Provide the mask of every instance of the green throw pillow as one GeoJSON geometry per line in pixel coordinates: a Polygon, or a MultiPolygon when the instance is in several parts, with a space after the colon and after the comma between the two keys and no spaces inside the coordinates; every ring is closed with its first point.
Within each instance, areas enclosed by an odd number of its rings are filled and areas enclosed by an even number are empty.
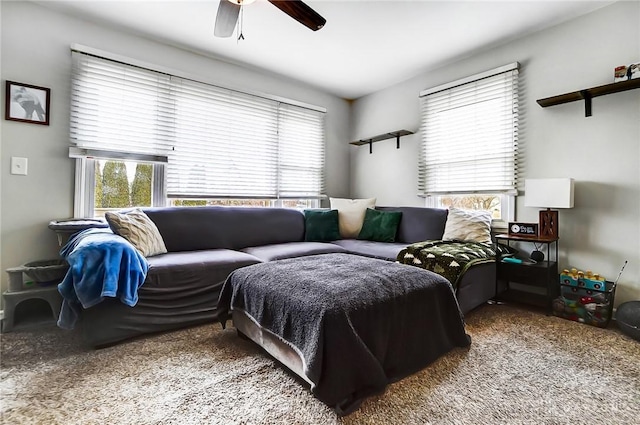
{"type": "Polygon", "coordinates": [[[368,240],[382,242],[395,242],[397,230],[402,216],[402,212],[388,212],[367,208],[362,228],[357,238],[361,240],[368,240]]]}
{"type": "Polygon", "coordinates": [[[340,239],[338,214],[338,210],[305,210],[305,241],[310,242],[318,242],[331,241],[340,239]]]}

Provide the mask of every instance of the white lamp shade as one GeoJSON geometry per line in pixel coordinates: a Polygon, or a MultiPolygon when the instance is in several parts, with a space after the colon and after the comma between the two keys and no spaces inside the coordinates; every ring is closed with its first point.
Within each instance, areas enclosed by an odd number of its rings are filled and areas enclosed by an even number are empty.
{"type": "Polygon", "coordinates": [[[574,180],[571,178],[553,178],[549,179],[525,179],[525,206],[530,207],[555,208],[573,208],[574,204],[574,180]]]}

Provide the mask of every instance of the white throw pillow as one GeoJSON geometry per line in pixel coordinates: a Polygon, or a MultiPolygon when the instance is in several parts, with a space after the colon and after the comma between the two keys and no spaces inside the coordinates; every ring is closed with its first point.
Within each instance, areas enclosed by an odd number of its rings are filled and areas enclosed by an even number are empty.
{"type": "Polygon", "coordinates": [[[331,209],[338,210],[339,228],[340,234],[342,238],[350,239],[356,239],[363,225],[366,209],[375,207],[376,198],[360,199],[330,198],[331,209]]]}
{"type": "Polygon", "coordinates": [[[115,212],[106,212],[105,217],[110,226],[111,230],[129,241],[143,256],[147,257],[167,253],[167,250],[162,237],[155,223],[140,209],[136,209],[125,213],[115,212]]]}
{"type": "Polygon", "coordinates": [[[474,242],[487,243],[491,243],[491,226],[492,216],[489,211],[473,210],[465,210],[454,208],[450,208],[448,214],[443,237],[443,240],[460,240],[474,242]]]}

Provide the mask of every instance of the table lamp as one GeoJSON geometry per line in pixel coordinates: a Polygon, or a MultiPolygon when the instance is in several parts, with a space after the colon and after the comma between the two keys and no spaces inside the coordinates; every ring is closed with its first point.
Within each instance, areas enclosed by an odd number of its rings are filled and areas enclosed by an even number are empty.
{"type": "Polygon", "coordinates": [[[558,211],[551,208],[573,208],[574,204],[574,180],[571,178],[552,178],[548,179],[525,179],[525,206],[530,207],[539,207],[547,209],[539,211],[539,238],[555,238],[559,237],[559,232],[558,211]]]}

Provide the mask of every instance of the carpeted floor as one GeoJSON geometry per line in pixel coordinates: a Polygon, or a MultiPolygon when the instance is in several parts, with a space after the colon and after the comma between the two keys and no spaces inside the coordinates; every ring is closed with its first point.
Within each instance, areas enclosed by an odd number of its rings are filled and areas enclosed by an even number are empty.
{"type": "Polygon", "coordinates": [[[219,325],[208,325],[136,340],[100,350],[85,348],[75,334],[52,327],[1,335],[0,416],[3,424],[362,424],[638,424],[640,413],[640,344],[613,329],[604,330],[506,305],[487,305],[467,315],[467,332],[473,337],[470,349],[455,349],[422,371],[388,387],[384,394],[368,399],[359,410],[344,418],[337,418],[334,412],[318,401],[293,377],[250,342],[237,337],[234,330],[221,330],[219,325]]]}

